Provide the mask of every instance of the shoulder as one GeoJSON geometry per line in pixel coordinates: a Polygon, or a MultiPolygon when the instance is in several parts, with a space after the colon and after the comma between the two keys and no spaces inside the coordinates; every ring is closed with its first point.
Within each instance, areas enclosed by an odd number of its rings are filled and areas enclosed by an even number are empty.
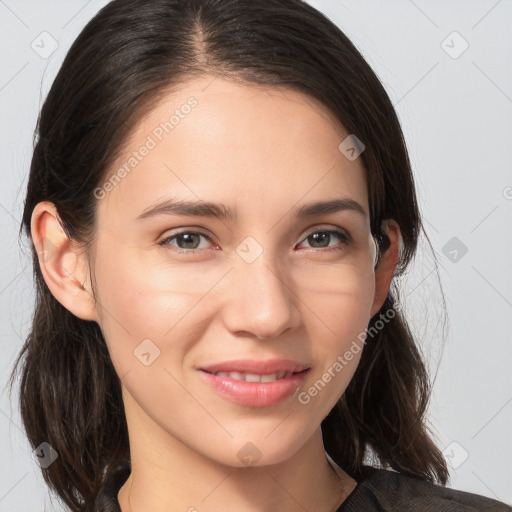
{"type": "Polygon", "coordinates": [[[512,512],[512,507],[499,501],[473,493],[452,489],[393,471],[384,469],[365,467],[364,471],[365,477],[357,486],[338,510],[342,512],[363,511],[428,512],[512,512]]]}

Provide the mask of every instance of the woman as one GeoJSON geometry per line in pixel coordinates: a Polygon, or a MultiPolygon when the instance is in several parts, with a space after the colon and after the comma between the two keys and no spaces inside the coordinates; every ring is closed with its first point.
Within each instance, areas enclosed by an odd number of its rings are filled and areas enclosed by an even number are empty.
{"type": "Polygon", "coordinates": [[[73,511],[316,510],[512,510],[507,505],[481,496],[445,488],[448,478],[447,464],[429,434],[424,418],[430,386],[422,359],[392,291],[393,278],[402,274],[414,255],[421,226],[411,170],[399,123],[388,96],[374,73],[345,35],[315,9],[297,0],[236,1],[232,0],[113,0],[96,15],[73,44],[42,108],[21,227],[32,239],[37,295],[33,325],[16,365],[22,362],[20,409],[28,437],[40,458],[45,480],[73,511]],[[373,454],[376,467],[366,464],[373,454]]]}

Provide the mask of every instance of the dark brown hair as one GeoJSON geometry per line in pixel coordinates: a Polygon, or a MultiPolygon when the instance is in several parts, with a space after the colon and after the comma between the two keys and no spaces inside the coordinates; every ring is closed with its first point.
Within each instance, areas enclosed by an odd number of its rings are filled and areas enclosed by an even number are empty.
{"type": "MultiPolygon", "coordinates": [[[[54,202],[67,236],[87,248],[94,239],[96,202],[94,190],[101,184],[131,130],[169,88],[198,75],[211,75],[247,83],[288,87],[320,100],[366,147],[361,157],[366,168],[372,233],[379,235],[383,219],[395,219],[401,230],[403,244],[394,278],[402,275],[416,252],[421,223],[410,162],[397,114],[383,86],[362,55],[338,27],[312,7],[300,0],[116,0],[109,2],[83,29],[68,53],[44,103],[38,121],[20,234],[30,235],[31,214],[38,201],[54,202]]],[[[42,472],[45,481],[73,511],[89,511],[107,473],[119,463],[129,460],[129,442],[120,384],[98,323],[78,319],[54,298],[42,277],[35,246],[31,244],[37,301],[31,329],[16,362],[10,380],[11,385],[22,362],[19,404],[23,423],[33,448],[46,441],[57,451],[59,458],[42,472]]],[[[425,419],[431,384],[419,350],[402,312],[396,306],[398,288],[394,283],[380,311],[369,322],[377,334],[366,342],[358,368],[342,398],[322,422],[325,449],[348,474],[359,479],[367,455],[371,450],[381,465],[420,478],[447,484],[448,474],[445,460],[430,436],[425,419]],[[383,328],[375,329],[381,313],[393,311],[383,328]]]]}

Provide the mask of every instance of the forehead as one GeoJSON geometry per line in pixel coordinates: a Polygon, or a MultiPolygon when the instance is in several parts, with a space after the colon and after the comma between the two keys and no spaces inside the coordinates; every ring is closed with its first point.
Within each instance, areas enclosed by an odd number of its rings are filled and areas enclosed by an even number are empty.
{"type": "Polygon", "coordinates": [[[135,219],[148,205],[171,197],[176,198],[222,202],[237,212],[237,218],[244,214],[261,217],[267,215],[270,221],[287,207],[320,199],[351,197],[368,209],[365,171],[361,158],[350,161],[337,147],[349,135],[343,126],[325,106],[314,98],[288,88],[242,84],[210,76],[195,78],[162,95],[154,108],[135,125],[119,157],[109,169],[103,183],[110,181],[114,183],[98,205],[99,216],[122,216],[127,220],[135,219]]]}

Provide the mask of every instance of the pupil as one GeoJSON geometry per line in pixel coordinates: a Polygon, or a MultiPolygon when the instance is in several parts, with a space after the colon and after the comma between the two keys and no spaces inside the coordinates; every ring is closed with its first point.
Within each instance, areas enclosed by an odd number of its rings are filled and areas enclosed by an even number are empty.
{"type": "Polygon", "coordinates": [[[184,239],[186,246],[185,248],[189,248],[192,249],[197,248],[197,242],[195,245],[192,241],[191,243],[191,237],[197,237],[197,235],[195,234],[190,233],[188,234],[184,234],[180,235],[182,242],[184,239]]]}
{"type": "Polygon", "coordinates": [[[315,245],[318,241],[319,237],[320,239],[324,238],[324,239],[330,236],[330,235],[331,234],[322,232],[320,233],[311,234],[309,238],[311,238],[315,241],[314,242],[312,245],[310,241],[310,246],[317,247],[317,245],[315,245]]]}

